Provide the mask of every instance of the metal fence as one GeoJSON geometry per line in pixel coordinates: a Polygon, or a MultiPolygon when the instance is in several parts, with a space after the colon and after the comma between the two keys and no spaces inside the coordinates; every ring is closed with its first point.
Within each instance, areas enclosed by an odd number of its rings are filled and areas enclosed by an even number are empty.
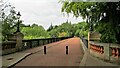
{"type": "Polygon", "coordinates": [[[13,48],[17,47],[16,46],[16,41],[8,41],[6,42],[2,42],[2,50],[13,48]]]}
{"type": "Polygon", "coordinates": [[[70,38],[72,37],[61,37],[59,38],[52,38],[40,39],[35,39],[23,40],[23,45],[22,50],[23,50],[35,47],[40,46],[51,43],[55,42],[66,39],[70,38]]]}
{"type": "Polygon", "coordinates": [[[80,38],[86,47],[88,48],[88,39],[83,37],[80,37],[80,38]]]}
{"type": "MultiPolygon", "coordinates": [[[[21,50],[18,51],[21,51],[32,48],[39,46],[40,46],[51,43],[55,42],[66,39],[71,38],[73,37],[60,37],[58,38],[52,38],[38,39],[34,39],[22,40],[22,45],[23,43],[21,50]]],[[[16,45],[17,45],[16,41],[8,41],[0,43],[1,45],[2,43],[2,55],[4,55],[12,53],[17,52],[16,45]]]]}
{"type": "MultiPolygon", "coordinates": [[[[71,38],[73,37],[60,37],[58,38],[52,38],[38,39],[34,39],[22,40],[23,42],[22,50],[30,49],[31,48],[44,45],[47,44],[55,42],[66,39],[71,38]]],[[[16,48],[16,44],[17,46],[16,41],[7,41],[5,42],[0,43],[1,45],[2,43],[2,50],[10,49],[15,48],[16,48]]]]}

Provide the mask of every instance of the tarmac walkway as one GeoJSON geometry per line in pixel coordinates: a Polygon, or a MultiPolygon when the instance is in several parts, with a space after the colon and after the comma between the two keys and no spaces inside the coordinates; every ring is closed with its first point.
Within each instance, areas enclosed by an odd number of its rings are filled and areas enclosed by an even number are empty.
{"type": "Polygon", "coordinates": [[[53,46],[49,48],[47,48],[47,54],[44,54],[43,51],[40,51],[36,53],[29,56],[25,59],[19,63],[14,66],[79,66],[80,63],[82,59],[83,55],[82,46],[81,47],[79,38],[72,38],[70,39],[69,39],[66,41],[57,45],[53,46]],[[68,46],[68,56],[66,53],[66,46],[68,46]],[[32,63],[33,62],[35,63],[32,63]]]}
{"type": "Polygon", "coordinates": [[[41,46],[32,48],[32,49],[25,50],[20,52],[18,52],[11,54],[3,56],[2,57],[2,67],[11,67],[18,63],[30,55],[31,55],[40,51],[42,51],[44,46],[48,46],[46,47],[49,48],[53,46],[57,45],[66,41],[68,39],[64,40],[52,43],[41,46]]]}
{"type": "MultiPolygon", "coordinates": [[[[79,38],[75,37],[76,38],[72,38],[64,40],[49,44],[42,46],[37,47],[27,50],[17,53],[7,55],[2,57],[2,65],[5,67],[10,67],[15,66],[13,67],[19,66],[119,66],[111,63],[104,62],[104,61],[99,59],[92,56],[88,53],[86,48],[79,38]],[[47,54],[43,54],[43,47],[46,46],[47,48],[47,54]],[[65,50],[66,46],[68,46],[68,55],[66,55],[66,51],[65,50]]],[[[81,67],[83,68],[85,67],[81,67]]]]}

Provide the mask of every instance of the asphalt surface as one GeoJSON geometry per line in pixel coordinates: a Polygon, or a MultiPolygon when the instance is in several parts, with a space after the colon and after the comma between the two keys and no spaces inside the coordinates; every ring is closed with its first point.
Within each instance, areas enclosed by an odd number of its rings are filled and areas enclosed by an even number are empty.
{"type": "Polygon", "coordinates": [[[79,66],[80,63],[82,59],[84,54],[83,51],[80,41],[80,39],[76,37],[76,38],[67,39],[65,42],[60,43],[53,46],[52,47],[53,44],[48,45],[45,47],[52,46],[48,48],[45,50],[47,50],[46,54],[42,53],[45,51],[42,50],[29,56],[20,62],[15,65],[16,66],[79,66]],[[68,56],[66,53],[66,46],[68,46],[68,56]]]}

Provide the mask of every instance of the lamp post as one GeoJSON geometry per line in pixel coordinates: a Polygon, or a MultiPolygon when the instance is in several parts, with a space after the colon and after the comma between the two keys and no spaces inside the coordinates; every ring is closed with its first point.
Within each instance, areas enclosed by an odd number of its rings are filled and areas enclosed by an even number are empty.
{"type": "Polygon", "coordinates": [[[20,32],[20,26],[19,28],[20,22],[19,20],[21,15],[19,11],[17,15],[18,20],[17,25],[17,31],[15,32],[20,32]]]}
{"type": "Polygon", "coordinates": [[[87,20],[87,24],[88,22],[90,26],[89,26],[88,39],[88,50],[90,54],[90,43],[89,45],[91,38],[91,36],[94,30],[94,23],[97,21],[95,13],[93,13],[86,16],[88,17],[87,20]]]}
{"type": "Polygon", "coordinates": [[[92,30],[93,32],[93,27],[92,18],[91,20],[92,16],[90,14],[87,19],[87,24],[88,22],[90,26],[89,26],[88,39],[88,51],[90,54],[90,43],[89,45],[90,41],[90,37],[92,30]]]}
{"type": "Polygon", "coordinates": [[[90,9],[87,9],[87,10],[89,13],[87,13],[87,23],[89,23],[90,27],[89,26],[89,31],[93,31],[93,26],[92,19],[93,21],[92,17],[93,18],[91,14],[90,15],[90,9]]]}
{"type": "Polygon", "coordinates": [[[92,16],[88,16],[87,23],[89,23],[90,27],[89,25],[89,31],[93,31],[93,26],[92,19],[91,21],[92,16]]]}
{"type": "Polygon", "coordinates": [[[74,32],[70,31],[71,37],[73,37],[73,33],[74,32]]]}

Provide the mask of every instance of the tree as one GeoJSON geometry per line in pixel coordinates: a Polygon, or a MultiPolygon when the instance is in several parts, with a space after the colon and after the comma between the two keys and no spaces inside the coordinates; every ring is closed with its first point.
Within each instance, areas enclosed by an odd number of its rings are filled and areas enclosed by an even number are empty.
{"type": "Polygon", "coordinates": [[[78,24],[74,24],[74,26],[76,29],[75,28],[76,32],[75,30],[75,36],[82,36],[87,37],[88,27],[88,23],[84,22],[79,22],[78,24]]]}
{"type": "Polygon", "coordinates": [[[115,43],[117,41],[116,37],[116,33],[114,29],[112,28],[115,28],[110,26],[112,26],[111,23],[100,23],[99,26],[95,27],[95,30],[100,32],[102,34],[101,39],[102,42],[105,42],[110,43],[108,42],[115,43]],[[104,28],[104,29],[103,30],[103,28],[104,28]]]}
{"type": "Polygon", "coordinates": [[[14,33],[16,29],[16,27],[18,23],[22,23],[22,19],[21,21],[20,18],[19,19],[15,10],[15,7],[11,6],[12,5],[7,5],[7,7],[3,8],[0,14],[1,17],[0,18],[1,18],[0,21],[2,24],[2,36],[3,36],[2,40],[7,40],[9,35],[12,33],[14,33]],[[6,8],[7,10],[9,7],[10,10],[6,12],[6,8]],[[19,20],[19,21],[18,22],[18,20],[19,20]]]}
{"type": "Polygon", "coordinates": [[[34,23],[34,25],[33,23],[31,27],[34,27],[39,25],[37,24],[34,23]]]}
{"type": "Polygon", "coordinates": [[[53,25],[51,24],[49,28],[48,27],[47,31],[51,31],[53,29],[53,25]]]}
{"type": "Polygon", "coordinates": [[[49,34],[51,35],[51,38],[54,34],[55,37],[61,37],[74,36],[75,31],[76,31],[73,25],[74,24],[70,24],[72,23],[67,21],[58,26],[53,26],[53,28],[50,32],[49,30],[49,34]]]}
{"type": "MultiPolygon", "coordinates": [[[[93,31],[93,26],[96,25],[99,27],[103,27],[101,26],[98,25],[101,23],[107,23],[112,24],[108,26],[110,26],[109,29],[112,28],[115,33],[113,37],[115,37],[115,38],[119,44],[120,42],[120,38],[118,37],[120,34],[120,25],[119,27],[120,23],[120,16],[119,18],[120,14],[120,2],[71,2],[65,1],[62,6],[62,12],[66,12],[67,14],[71,13],[76,17],[82,16],[84,20],[85,18],[86,20],[86,22],[90,24],[88,25],[92,27],[91,28],[93,31]]],[[[111,41],[108,42],[114,42],[115,40],[111,41]]],[[[102,33],[102,36],[106,35],[102,33]]],[[[105,36],[104,38],[108,37],[109,36],[105,36]]],[[[106,32],[107,34],[107,29],[106,32]]],[[[111,36],[113,35],[108,35],[111,36]]],[[[110,39],[105,39],[108,40],[110,39]]],[[[101,28],[103,29],[105,28],[101,28]]],[[[110,34],[112,34],[111,32],[110,34]]]]}
{"type": "Polygon", "coordinates": [[[29,27],[23,27],[21,31],[24,35],[24,39],[30,39],[43,38],[48,38],[49,36],[49,34],[47,32],[43,27],[36,24],[34,24],[29,27]]]}

